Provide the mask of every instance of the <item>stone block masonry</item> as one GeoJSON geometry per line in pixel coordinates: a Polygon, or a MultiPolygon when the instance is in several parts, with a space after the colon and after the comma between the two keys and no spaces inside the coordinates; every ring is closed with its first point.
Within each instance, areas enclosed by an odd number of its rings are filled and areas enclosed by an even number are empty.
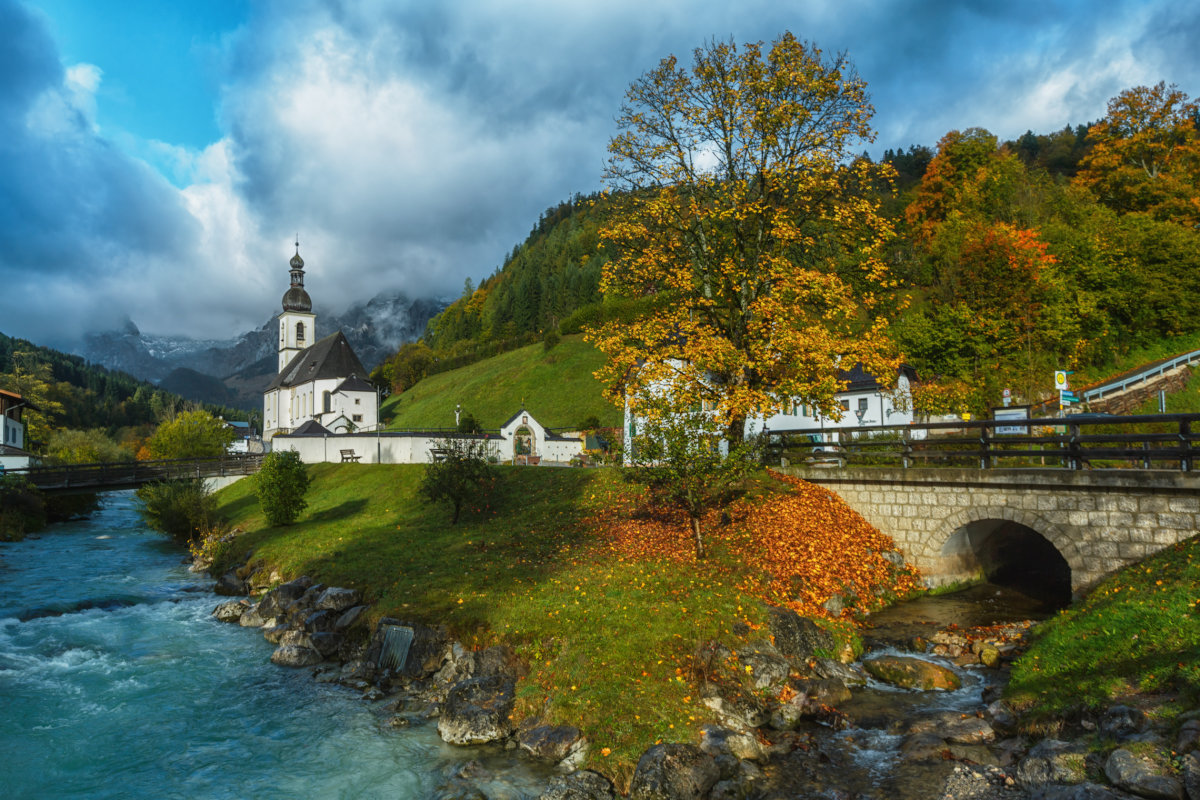
{"type": "Polygon", "coordinates": [[[933,586],[975,577],[979,565],[961,551],[962,531],[1015,524],[1029,529],[1047,540],[1070,565],[1072,589],[1080,590],[1111,572],[1160,549],[1193,536],[1200,527],[1200,474],[1152,470],[1089,470],[843,469],[788,467],[781,471],[833,490],[853,509],[891,538],[933,586]]]}

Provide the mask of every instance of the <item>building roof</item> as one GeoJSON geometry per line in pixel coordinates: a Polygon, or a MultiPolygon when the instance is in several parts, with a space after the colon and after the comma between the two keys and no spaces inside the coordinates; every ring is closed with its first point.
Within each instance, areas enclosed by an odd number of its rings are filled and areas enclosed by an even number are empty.
{"type": "Polygon", "coordinates": [[[314,420],[308,420],[292,431],[289,435],[296,436],[324,436],[333,435],[329,430],[314,420]]]}
{"type": "Polygon", "coordinates": [[[292,286],[285,293],[282,299],[282,306],[284,311],[303,312],[311,312],[312,306],[311,298],[303,287],[297,286],[292,286]]]}
{"type": "MultiPolygon", "coordinates": [[[[839,381],[846,381],[847,385],[843,391],[852,392],[875,391],[883,388],[876,377],[865,371],[861,363],[857,363],[849,370],[839,370],[837,377],[839,381]]],[[[911,382],[916,380],[916,372],[907,365],[902,364],[899,368],[898,372],[907,376],[911,382]]]]}
{"type": "Polygon", "coordinates": [[[315,380],[328,379],[344,379],[350,376],[366,374],[366,371],[343,333],[339,331],[318,341],[295,356],[267,387],[267,391],[287,387],[295,386],[315,380]]]}
{"type": "Polygon", "coordinates": [[[335,392],[369,392],[374,393],[375,387],[367,381],[355,374],[351,374],[349,378],[344,381],[336,388],[335,392]]]}
{"type": "Polygon", "coordinates": [[[0,444],[0,456],[34,457],[34,455],[22,449],[8,445],[4,445],[0,444]]]}

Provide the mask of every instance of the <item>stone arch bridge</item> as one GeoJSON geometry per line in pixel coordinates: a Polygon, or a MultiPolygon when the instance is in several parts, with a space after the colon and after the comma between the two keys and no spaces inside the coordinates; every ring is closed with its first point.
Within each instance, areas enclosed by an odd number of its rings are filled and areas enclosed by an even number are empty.
{"type": "Polygon", "coordinates": [[[1014,570],[1033,574],[1035,580],[1063,583],[1071,593],[1087,587],[1108,573],[1195,534],[1200,526],[1200,474],[1162,470],[952,469],[854,469],[785,467],[781,471],[830,489],[884,533],[890,535],[909,561],[918,567],[931,586],[985,576],[991,579],[1014,570]]]}

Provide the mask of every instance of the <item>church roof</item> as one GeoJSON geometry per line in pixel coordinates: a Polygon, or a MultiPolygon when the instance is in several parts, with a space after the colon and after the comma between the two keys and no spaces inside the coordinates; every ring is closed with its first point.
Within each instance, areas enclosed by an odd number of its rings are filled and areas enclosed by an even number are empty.
{"type": "Polygon", "coordinates": [[[291,436],[319,436],[332,435],[330,431],[314,420],[309,419],[291,432],[291,436]]]}
{"type": "Polygon", "coordinates": [[[284,311],[304,312],[306,313],[311,312],[312,307],[311,298],[303,287],[299,286],[292,286],[285,293],[282,300],[282,306],[284,311]]]}
{"type": "Polygon", "coordinates": [[[375,392],[375,387],[367,381],[360,377],[356,373],[351,375],[336,388],[334,392],[375,392]]]}
{"type": "Polygon", "coordinates": [[[312,381],[325,379],[344,380],[349,376],[366,374],[366,371],[343,333],[339,331],[321,339],[295,356],[267,387],[267,391],[287,387],[295,386],[312,381]]]}

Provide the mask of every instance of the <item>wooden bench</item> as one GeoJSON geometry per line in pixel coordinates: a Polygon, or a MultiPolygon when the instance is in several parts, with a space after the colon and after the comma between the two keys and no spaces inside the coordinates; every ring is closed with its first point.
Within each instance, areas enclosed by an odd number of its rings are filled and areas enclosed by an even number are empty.
{"type": "Polygon", "coordinates": [[[353,462],[360,462],[361,456],[356,454],[353,449],[340,449],[341,461],[342,463],[353,462]]]}

